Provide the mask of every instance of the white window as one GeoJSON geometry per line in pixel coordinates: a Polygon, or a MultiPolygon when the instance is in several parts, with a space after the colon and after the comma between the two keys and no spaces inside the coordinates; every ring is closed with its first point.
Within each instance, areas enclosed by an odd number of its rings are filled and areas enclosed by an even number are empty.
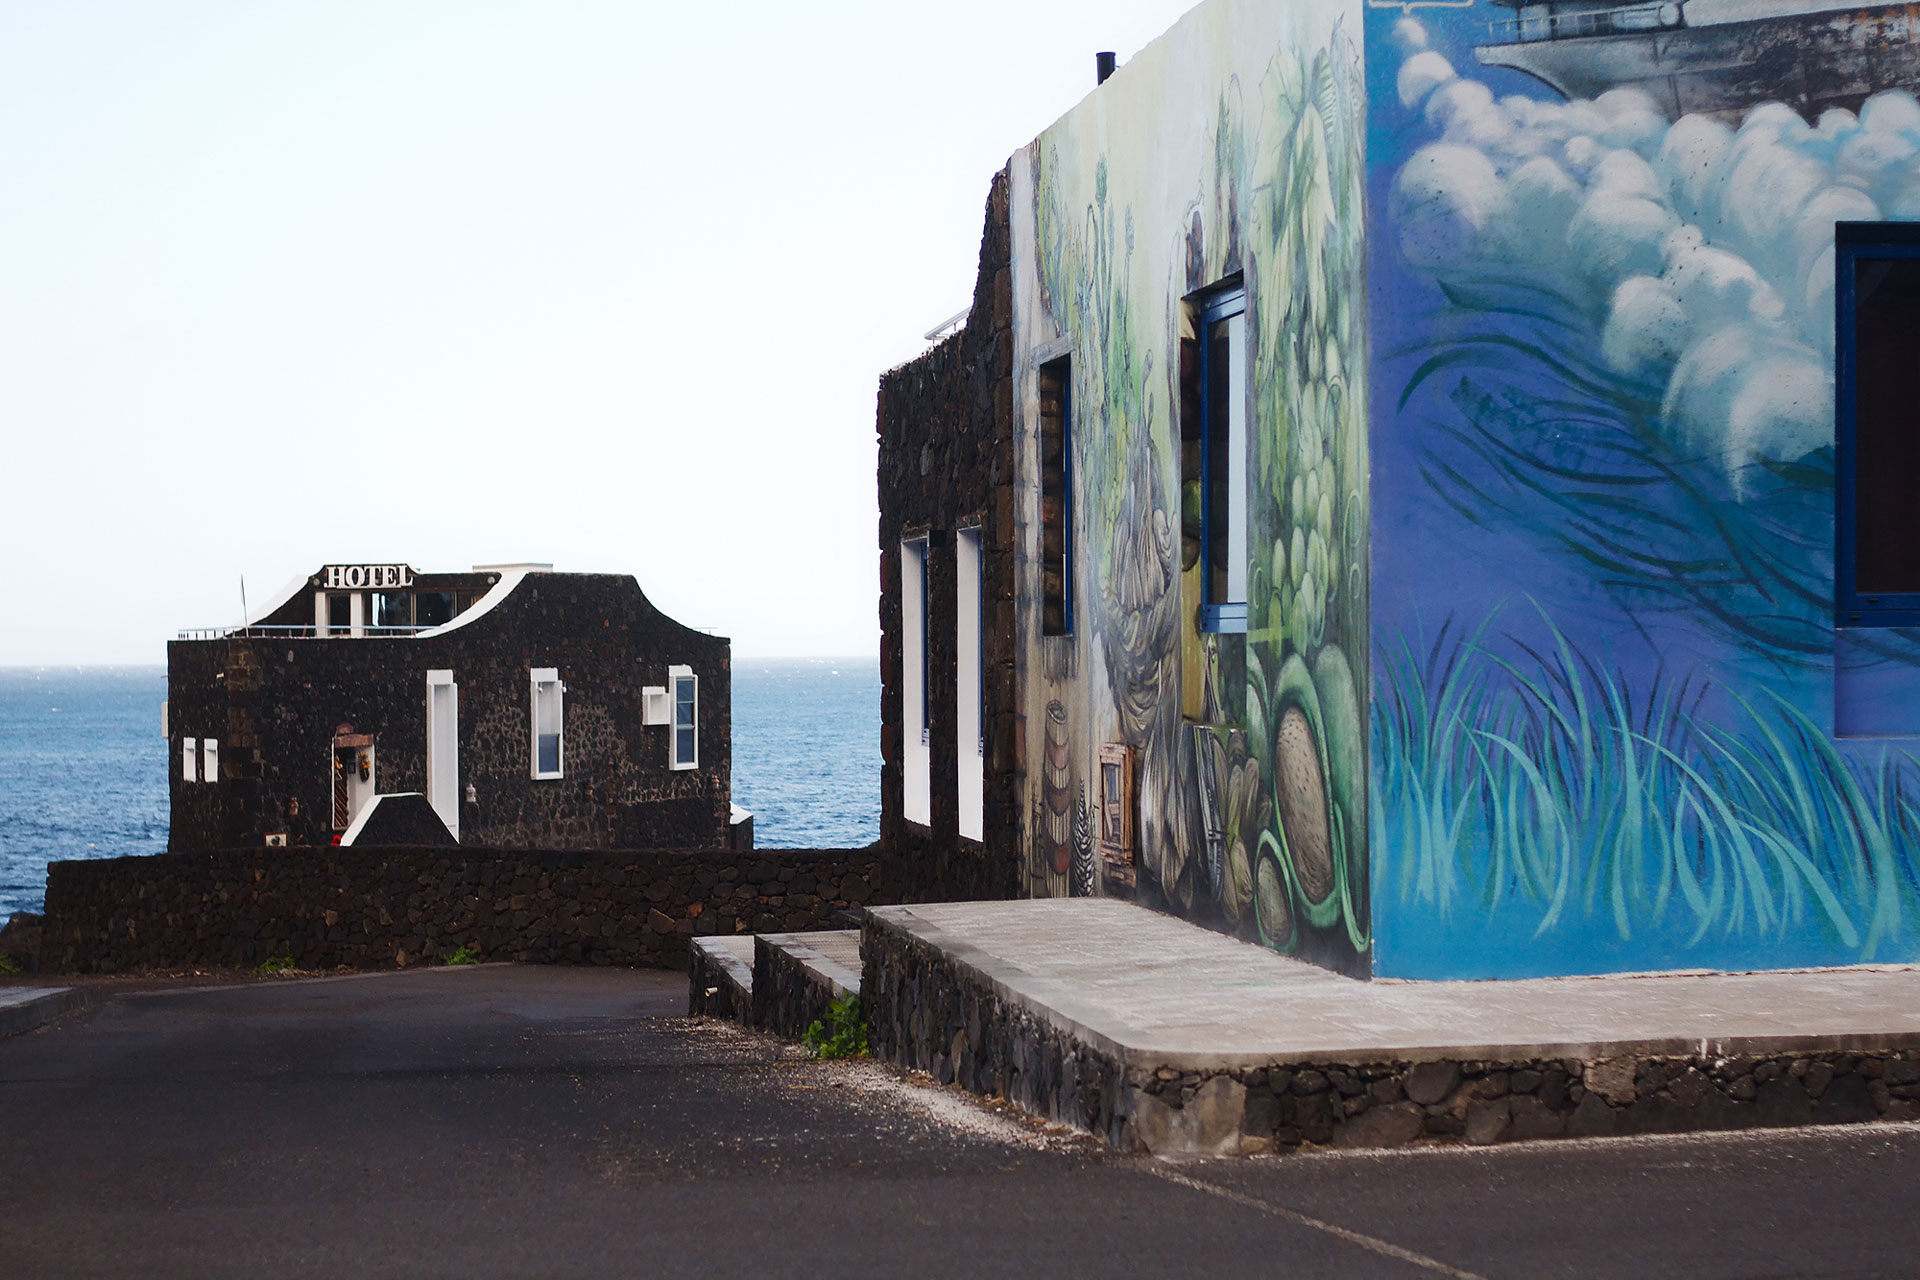
{"type": "Polygon", "coordinates": [[[429,802],[455,839],[459,838],[458,709],[458,689],[451,670],[428,670],[427,675],[427,793],[429,802]]]}
{"type": "Polygon", "coordinates": [[[182,780],[188,782],[198,781],[198,746],[197,739],[186,736],[183,741],[181,768],[182,780]]]}
{"type": "Polygon", "coordinates": [[[214,739],[202,739],[202,757],[201,780],[210,783],[219,781],[218,741],[214,739]]]}
{"type": "Polygon", "coordinates": [[[668,668],[673,700],[672,743],[671,768],[677,770],[694,769],[698,764],[697,733],[697,678],[689,666],[676,666],[668,668]]]}
{"type": "Polygon", "coordinates": [[[923,537],[902,542],[900,559],[901,603],[903,770],[903,814],[908,821],[930,826],[930,755],[927,692],[927,539],[923,537]]]}
{"type": "Polygon", "coordinates": [[[957,615],[956,622],[956,709],[958,769],[958,824],[961,837],[983,839],[984,740],[983,731],[983,682],[982,545],[980,528],[961,529],[956,536],[957,615]]]}
{"type": "Polygon", "coordinates": [[[532,765],[531,776],[535,779],[556,779],[563,776],[563,701],[564,688],[556,668],[536,668],[531,671],[532,701],[532,765]]]}

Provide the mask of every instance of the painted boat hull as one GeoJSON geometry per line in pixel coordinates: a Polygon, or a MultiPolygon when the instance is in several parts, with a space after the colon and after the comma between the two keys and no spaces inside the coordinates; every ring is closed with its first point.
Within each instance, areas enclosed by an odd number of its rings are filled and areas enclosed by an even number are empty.
{"type": "Polygon", "coordinates": [[[1780,16],[1643,33],[1582,36],[1482,46],[1474,51],[1482,65],[1508,67],[1532,75],[1570,99],[1595,97],[1612,88],[1633,87],[1647,91],[1672,119],[1688,113],[1708,114],[1735,124],[1753,105],[1782,101],[1812,120],[1831,107],[1857,111],[1866,98],[1885,89],[1920,87],[1920,6],[1888,6],[1780,16]]]}

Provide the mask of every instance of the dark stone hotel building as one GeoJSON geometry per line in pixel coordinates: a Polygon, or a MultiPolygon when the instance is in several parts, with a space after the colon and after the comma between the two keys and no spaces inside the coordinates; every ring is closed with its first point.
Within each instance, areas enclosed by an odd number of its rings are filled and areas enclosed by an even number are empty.
{"type": "Polygon", "coordinates": [[[494,849],[717,848],[751,840],[750,819],[730,806],[730,643],[670,620],[650,603],[631,576],[555,573],[546,565],[479,566],[467,573],[416,573],[406,565],[324,565],[242,627],[184,634],[168,646],[171,851],[177,853],[254,846],[449,842],[494,849]]]}

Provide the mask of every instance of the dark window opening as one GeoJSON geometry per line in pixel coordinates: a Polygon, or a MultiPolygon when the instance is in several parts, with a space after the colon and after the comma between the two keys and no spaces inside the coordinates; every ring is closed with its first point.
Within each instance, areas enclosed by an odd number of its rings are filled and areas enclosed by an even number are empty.
{"type": "Polygon", "coordinates": [[[1042,585],[1042,629],[1045,636],[1071,635],[1073,616],[1071,538],[1073,503],[1071,467],[1072,439],[1072,386],[1070,357],[1062,357],[1042,365],[1039,371],[1039,465],[1041,485],[1040,553],[1042,585]]]}
{"type": "Polygon", "coordinates": [[[374,597],[375,603],[375,626],[380,627],[408,627],[412,625],[412,593],[396,593],[376,593],[374,597]]]}
{"type": "Polygon", "coordinates": [[[339,593],[329,593],[327,597],[328,626],[330,631],[347,631],[351,625],[351,595],[339,593]]]}
{"type": "Polygon", "coordinates": [[[920,542],[916,566],[919,583],[919,645],[918,658],[920,678],[921,709],[920,714],[921,739],[924,744],[930,740],[931,685],[930,674],[930,605],[929,558],[931,538],[920,542]]]}
{"type": "Polygon", "coordinates": [[[1841,222],[1836,229],[1836,378],[1838,413],[1836,449],[1837,603],[1842,626],[1920,626],[1920,358],[1920,225],[1841,222]]]}
{"type": "Polygon", "coordinates": [[[451,621],[455,614],[454,595],[449,592],[422,592],[414,594],[414,624],[423,627],[439,626],[451,621]]]}
{"type": "Polygon", "coordinates": [[[981,755],[985,754],[985,728],[987,721],[987,677],[985,637],[987,623],[984,542],[976,530],[976,555],[975,559],[976,585],[975,661],[977,674],[978,732],[977,750],[981,755]]]}

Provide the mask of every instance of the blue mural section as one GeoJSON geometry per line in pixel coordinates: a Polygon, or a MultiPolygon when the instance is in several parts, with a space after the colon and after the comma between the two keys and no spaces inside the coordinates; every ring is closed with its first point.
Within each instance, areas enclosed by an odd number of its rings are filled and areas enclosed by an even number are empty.
{"type": "MultiPolygon", "coordinates": [[[[1710,55],[1717,42],[1813,39],[1787,14],[1778,29],[1668,31],[1662,81],[1637,84],[1632,17],[1575,41],[1525,23],[1530,12],[1480,4],[1367,11],[1369,259],[1373,413],[1371,808],[1377,973],[1395,976],[1509,976],[1685,967],[1758,968],[1913,958],[1920,915],[1920,765],[1913,740],[1835,737],[1833,594],[1833,222],[1920,216],[1920,103],[1902,86],[1920,78],[1897,58],[1850,70],[1847,85],[1796,75],[1788,99],[1752,73],[1732,82],[1710,55]]],[[[1852,632],[1843,653],[1857,688],[1910,689],[1920,654],[1910,633],[1852,632]]]]}

